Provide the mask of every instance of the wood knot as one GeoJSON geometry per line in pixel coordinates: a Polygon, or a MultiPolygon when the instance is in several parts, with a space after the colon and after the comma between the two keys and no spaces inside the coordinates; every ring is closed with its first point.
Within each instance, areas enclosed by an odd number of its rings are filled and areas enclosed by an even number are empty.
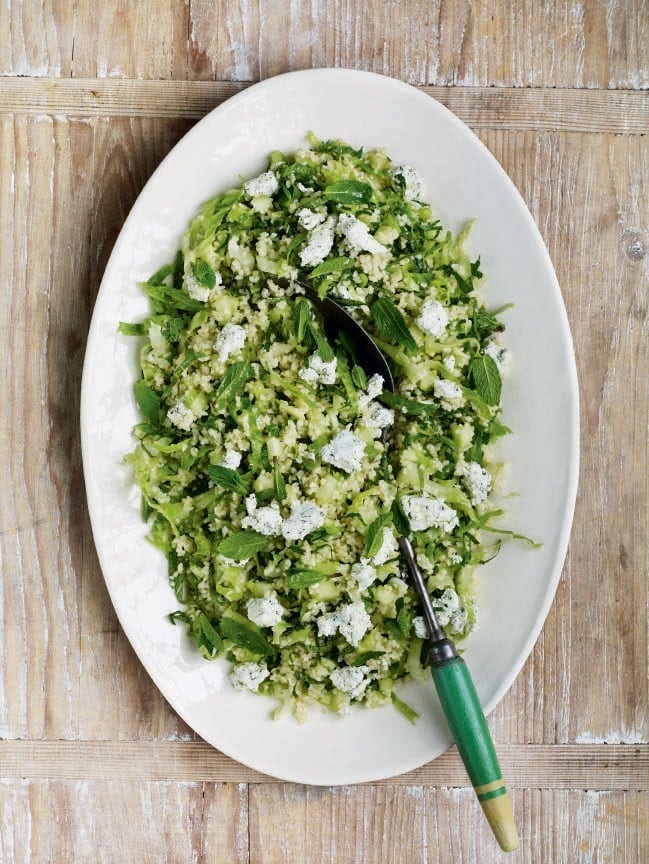
{"type": "Polygon", "coordinates": [[[622,246],[624,253],[629,260],[633,262],[641,261],[647,254],[648,245],[646,240],[639,231],[628,230],[623,232],[621,239],[622,246]]]}

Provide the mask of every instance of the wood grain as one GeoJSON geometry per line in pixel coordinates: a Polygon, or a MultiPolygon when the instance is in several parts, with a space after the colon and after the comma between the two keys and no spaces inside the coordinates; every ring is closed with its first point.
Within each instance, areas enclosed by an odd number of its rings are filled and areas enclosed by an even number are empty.
{"type": "Polygon", "coordinates": [[[638,89],[649,87],[649,8],[646,0],[608,0],[599,4],[574,0],[541,4],[531,0],[515,0],[511,3],[434,0],[428,4],[413,0],[333,0],[324,4],[321,0],[238,0],[177,2],[173,0],[122,0],[112,3],[78,0],[75,4],[52,0],[36,5],[30,0],[9,0],[0,9],[0,74],[56,76],[209,79],[251,81],[293,69],[329,66],[361,68],[398,77],[415,84],[458,86],[572,87],[638,89]]]}
{"type": "MultiPolygon", "coordinates": [[[[649,93],[626,91],[566,90],[503,88],[458,88],[425,86],[420,89],[446,106],[475,130],[487,129],[545,131],[562,131],[634,135],[649,133],[649,93]]],[[[181,119],[197,119],[248,85],[228,82],[133,81],[127,80],[14,78],[4,80],[0,95],[0,113],[41,114],[64,115],[68,117],[135,117],[181,119]]]]}
{"type": "MultiPolygon", "coordinates": [[[[14,741],[0,741],[0,760],[5,778],[111,780],[175,780],[185,782],[277,783],[282,782],[246,767],[222,754],[204,742],[88,741],[14,741]]],[[[515,745],[498,743],[498,754],[509,788],[528,788],[644,791],[649,773],[649,745],[515,745]]],[[[411,772],[371,785],[428,785],[450,787],[466,787],[468,783],[466,772],[454,747],[436,760],[411,772]]]]}

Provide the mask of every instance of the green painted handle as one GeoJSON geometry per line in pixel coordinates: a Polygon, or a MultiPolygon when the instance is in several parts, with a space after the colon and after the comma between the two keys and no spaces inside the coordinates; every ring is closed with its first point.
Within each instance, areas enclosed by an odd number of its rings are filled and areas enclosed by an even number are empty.
{"type": "Polygon", "coordinates": [[[472,680],[466,664],[460,657],[456,657],[438,667],[433,667],[432,672],[438,695],[454,739],[484,812],[501,847],[506,851],[517,849],[518,837],[507,792],[490,733],[472,680]]]}

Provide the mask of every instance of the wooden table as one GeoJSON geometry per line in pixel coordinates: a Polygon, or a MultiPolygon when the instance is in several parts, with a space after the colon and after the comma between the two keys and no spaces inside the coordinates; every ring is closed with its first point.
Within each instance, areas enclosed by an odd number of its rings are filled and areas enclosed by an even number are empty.
{"type": "Polygon", "coordinates": [[[552,611],[522,673],[491,718],[521,831],[521,849],[508,860],[564,864],[642,864],[649,861],[647,615],[648,527],[649,9],[646,0],[484,3],[407,0],[260,2],[8,0],[0,5],[0,355],[0,526],[2,667],[0,677],[0,862],[29,862],[321,862],[486,863],[506,860],[494,845],[454,751],[408,775],[373,785],[322,789],[279,783],[236,764],[197,739],[157,692],[118,627],[97,563],[84,498],[78,427],[79,387],[86,335],[97,288],[114,240],[138,192],[159,161],[200,116],[249,82],[290,69],[336,65],[373,70],[411,81],[448,105],[477,132],[517,184],[539,225],[557,269],[575,339],[582,403],[582,474],[570,552],[552,611]]]}

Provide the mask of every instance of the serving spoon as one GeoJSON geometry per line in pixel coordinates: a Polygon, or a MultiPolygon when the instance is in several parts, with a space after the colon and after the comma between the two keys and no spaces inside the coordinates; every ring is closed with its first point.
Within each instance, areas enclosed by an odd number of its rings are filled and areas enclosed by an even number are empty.
{"type": "MultiPolygon", "coordinates": [[[[519,841],[509,798],[490,733],[469,671],[451,639],[447,638],[439,624],[420,570],[411,540],[406,536],[399,536],[398,541],[402,556],[418,594],[429,637],[429,655],[433,680],[448,724],[483,811],[498,843],[505,852],[518,849],[519,841]]],[[[304,286],[308,297],[323,317],[326,331],[331,335],[344,331],[352,338],[358,364],[368,373],[382,375],[385,389],[395,393],[395,382],[386,357],[368,333],[344,308],[329,297],[319,298],[309,286],[304,286]]]]}

